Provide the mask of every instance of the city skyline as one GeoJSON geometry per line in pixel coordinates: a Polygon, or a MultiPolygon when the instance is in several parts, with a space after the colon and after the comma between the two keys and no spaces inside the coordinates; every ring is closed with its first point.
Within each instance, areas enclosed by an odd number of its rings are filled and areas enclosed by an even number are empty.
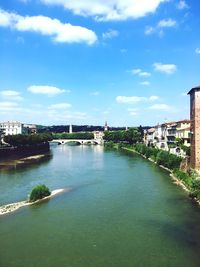
{"type": "Polygon", "coordinates": [[[15,120],[46,125],[60,124],[93,125],[103,125],[106,120],[112,126],[122,126],[155,125],[166,120],[173,121],[189,118],[189,98],[186,93],[194,86],[199,85],[200,45],[199,12],[200,4],[193,0],[176,0],[128,1],[112,0],[104,2],[99,0],[93,1],[79,0],[75,2],[71,0],[9,0],[0,4],[0,32],[1,36],[0,45],[0,75],[1,79],[0,90],[0,121],[15,120]]]}

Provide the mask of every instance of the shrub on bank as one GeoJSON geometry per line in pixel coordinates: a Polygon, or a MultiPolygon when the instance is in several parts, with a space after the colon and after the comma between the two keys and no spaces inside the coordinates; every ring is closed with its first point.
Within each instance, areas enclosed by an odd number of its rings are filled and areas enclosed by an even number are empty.
{"type": "Polygon", "coordinates": [[[42,185],[38,185],[32,189],[29,199],[30,202],[34,202],[35,201],[43,198],[50,195],[51,193],[48,187],[46,187],[43,183],[42,185]]]}
{"type": "Polygon", "coordinates": [[[181,167],[180,166],[180,164],[182,160],[181,158],[177,156],[166,151],[151,147],[147,147],[146,145],[142,144],[136,144],[134,147],[136,151],[145,156],[148,158],[150,158],[155,161],[157,162],[157,164],[165,166],[165,167],[173,170],[173,169],[181,167]]]}
{"type": "Polygon", "coordinates": [[[196,179],[192,181],[191,191],[190,196],[193,198],[197,198],[195,199],[200,200],[200,179],[196,179]]]}
{"type": "Polygon", "coordinates": [[[178,169],[175,169],[173,172],[174,175],[185,184],[188,189],[189,189],[190,193],[191,194],[189,194],[191,198],[197,198],[195,199],[200,200],[200,179],[198,178],[196,178],[196,174],[189,175],[189,174],[185,172],[178,169]]]}

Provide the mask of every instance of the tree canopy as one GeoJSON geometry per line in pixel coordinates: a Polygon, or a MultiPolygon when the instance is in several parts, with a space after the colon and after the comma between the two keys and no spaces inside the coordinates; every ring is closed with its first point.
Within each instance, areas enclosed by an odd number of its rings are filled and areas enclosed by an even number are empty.
{"type": "Polygon", "coordinates": [[[130,144],[134,144],[142,141],[142,134],[140,129],[138,128],[129,128],[128,130],[124,131],[109,131],[105,132],[104,140],[107,141],[112,141],[117,143],[120,142],[126,142],[130,144]]]}
{"type": "Polygon", "coordinates": [[[8,135],[4,137],[4,141],[12,146],[17,146],[34,145],[39,144],[44,142],[51,141],[52,139],[52,135],[47,133],[43,133],[45,134],[36,134],[26,135],[22,134],[14,135],[8,135]]]}

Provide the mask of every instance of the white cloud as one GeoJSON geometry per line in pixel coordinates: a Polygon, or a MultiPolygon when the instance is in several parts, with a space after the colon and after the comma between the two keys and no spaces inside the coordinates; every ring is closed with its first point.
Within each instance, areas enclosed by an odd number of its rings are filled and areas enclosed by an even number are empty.
{"type": "Polygon", "coordinates": [[[161,97],[157,96],[150,96],[149,99],[150,101],[154,101],[159,99],[161,97]]]}
{"type": "Polygon", "coordinates": [[[155,28],[154,28],[151,26],[146,26],[145,30],[145,34],[148,35],[150,35],[154,33],[155,32],[155,28]]]}
{"type": "Polygon", "coordinates": [[[72,105],[68,103],[57,103],[59,104],[54,104],[50,106],[49,105],[49,109],[58,110],[67,109],[71,107],[72,105]]]}
{"type": "Polygon", "coordinates": [[[126,53],[127,51],[127,49],[123,49],[125,48],[121,49],[120,50],[121,53],[126,53]]]}
{"type": "Polygon", "coordinates": [[[148,81],[144,81],[139,83],[142,85],[147,86],[151,85],[150,84],[150,82],[148,81]]]}
{"type": "Polygon", "coordinates": [[[51,120],[62,122],[69,120],[85,120],[87,118],[87,114],[83,112],[73,111],[75,112],[71,111],[64,111],[60,112],[59,110],[49,110],[46,115],[51,120]]]}
{"type": "Polygon", "coordinates": [[[159,28],[174,27],[176,26],[176,21],[170,18],[168,19],[164,19],[160,21],[159,22],[157,26],[159,28]]]}
{"type": "Polygon", "coordinates": [[[53,86],[43,85],[33,85],[29,87],[28,86],[27,90],[32,93],[37,94],[42,94],[50,96],[52,96],[66,92],[70,92],[53,86]]]}
{"type": "Polygon", "coordinates": [[[127,111],[128,111],[130,116],[137,116],[138,114],[138,109],[136,108],[128,108],[127,111]]]}
{"type": "Polygon", "coordinates": [[[90,95],[95,96],[99,96],[100,92],[96,91],[92,92],[91,91],[90,95]]]}
{"type": "Polygon", "coordinates": [[[141,73],[143,71],[140,69],[134,69],[130,72],[134,75],[141,73]]]}
{"type": "Polygon", "coordinates": [[[0,96],[5,99],[8,99],[12,101],[18,101],[23,100],[23,98],[20,94],[20,92],[12,90],[2,90],[4,91],[0,91],[0,96]]]}
{"type": "Polygon", "coordinates": [[[151,73],[147,72],[143,72],[139,73],[139,76],[146,77],[152,76],[151,75],[151,73]]]}
{"type": "Polygon", "coordinates": [[[11,112],[20,110],[20,108],[18,104],[19,103],[11,102],[0,102],[0,112],[11,112]]]}
{"type": "Polygon", "coordinates": [[[164,19],[159,21],[156,26],[152,27],[154,26],[146,26],[145,31],[144,30],[145,35],[150,35],[155,33],[160,34],[158,35],[162,37],[164,33],[163,29],[165,28],[169,28],[174,27],[177,25],[177,22],[174,20],[170,18],[166,19],[164,19]]]}
{"type": "Polygon", "coordinates": [[[123,20],[130,19],[136,19],[145,16],[150,13],[154,13],[159,6],[163,2],[167,2],[167,0],[139,0],[141,1],[135,0],[103,0],[105,1],[99,0],[45,0],[39,0],[45,4],[54,5],[60,5],[74,13],[74,14],[79,15],[86,17],[90,16],[95,18],[96,20],[101,21],[123,20]]]}
{"type": "Polygon", "coordinates": [[[131,96],[117,96],[116,99],[117,102],[120,103],[124,103],[133,104],[143,101],[147,100],[146,99],[145,97],[131,96]]]}
{"type": "Polygon", "coordinates": [[[144,97],[134,96],[117,96],[116,99],[117,102],[121,104],[121,103],[124,104],[135,104],[140,102],[151,101],[159,99],[159,97],[157,96],[144,97]]]}
{"type": "Polygon", "coordinates": [[[186,9],[190,8],[189,7],[187,3],[183,0],[180,0],[177,6],[177,8],[181,10],[186,9]]]}
{"type": "Polygon", "coordinates": [[[155,104],[151,106],[150,105],[149,109],[156,110],[169,111],[173,109],[172,107],[166,104],[155,104]]]}
{"type": "Polygon", "coordinates": [[[35,32],[41,35],[50,36],[54,42],[61,43],[85,43],[91,45],[96,42],[97,38],[96,34],[93,31],[81,26],[74,26],[68,23],[63,23],[57,19],[53,19],[49,17],[38,15],[40,16],[21,16],[14,13],[4,11],[4,10],[0,9],[0,26],[5,27],[9,27],[16,30],[22,32],[26,31],[31,32],[35,32]]]}
{"type": "Polygon", "coordinates": [[[131,69],[131,73],[134,75],[137,75],[143,77],[147,77],[151,76],[151,73],[143,71],[140,69],[134,69],[132,71],[131,69]]]}
{"type": "Polygon", "coordinates": [[[196,54],[200,54],[200,48],[196,48],[195,52],[196,54]]]}
{"type": "Polygon", "coordinates": [[[118,36],[119,34],[120,33],[116,30],[109,29],[108,31],[102,34],[103,39],[111,39],[118,36]]]}
{"type": "Polygon", "coordinates": [[[154,63],[153,66],[155,71],[156,71],[168,74],[173,74],[175,71],[176,73],[177,67],[175,64],[166,64],[158,63],[154,63]]]}

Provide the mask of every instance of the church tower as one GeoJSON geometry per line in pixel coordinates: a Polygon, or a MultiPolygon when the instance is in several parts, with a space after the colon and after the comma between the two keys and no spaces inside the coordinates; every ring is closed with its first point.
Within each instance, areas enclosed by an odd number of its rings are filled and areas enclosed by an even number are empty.
{"type": "Polygon", "coordinates": [[[108,125],[106,120],[104,127],[104,131],[108,131],[108,125]]]}

